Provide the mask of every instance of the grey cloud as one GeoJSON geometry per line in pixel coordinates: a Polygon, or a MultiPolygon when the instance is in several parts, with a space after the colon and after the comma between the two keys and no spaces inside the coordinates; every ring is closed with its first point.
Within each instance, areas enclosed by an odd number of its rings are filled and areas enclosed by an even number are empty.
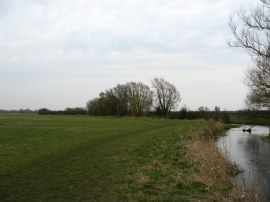
{"type": "MultiPolygon", "coordinates": [[[[163,76],[178,83],[181,92],[181,85],[185,85],[173,76],[187,74],[186,78],[178,77],[186,80],[186,85],[192,76],[188,71],[204,70],[214,77],[217,72],[211,72],[212,68],[223,69],[240,68],[246,64],[246,58],[243,53],[227,48],[223,33],[227,31],[227,22],[230,12],[235,8],[233,0],[206,1],[196,0],[155,0],[151,1],[133,0],[128,1],[112,0],[69,0],[65,1],[59,0],[15,0],[11,1],[3,0],[0,4],[0,60],[0,85],[8,84],[30,87],[24,83],[34,82],[32,84],[46,89],[40,81],[51,80],[52,84],[47,89],[48,93],[57,84],[55,80],[63,81],[66,85],[65,92],[70,86],[67,81],[74,79],[81,80],[92,79],[97,82],[107,77],[113,79],[107,85],[130,78],[132,80],[143,78],[145,82],[156,76],[163,76]],[[144,77],[138,75],[144,73],[144,77]]],[[[92,85],[89,90],[95,92],[107,87],[102,85],[92,85]]],[[[206,81],[198,79],[198,85],[206,81]]],[[[66,101],[59,99],[56,105],[66,101]]],[[[84,102],[73,98],[75,103],[84,102]]],[[[242,0],[237,2],[243,4],[247,1],[242,0]]],[[[95,95],[89,94],[89,99],[95,95]]],[[[240,80],[238,85],[242,85],[240,80]]]]}

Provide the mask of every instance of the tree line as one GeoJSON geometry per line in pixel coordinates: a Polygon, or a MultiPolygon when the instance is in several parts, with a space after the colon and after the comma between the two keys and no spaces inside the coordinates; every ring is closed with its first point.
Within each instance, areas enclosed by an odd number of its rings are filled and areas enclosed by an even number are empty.
{"type": "Polygon", "coordinates": [[[156,78],[151,81],[151,87],[141,82],[128,82],[124,84],[118,84],[114,87],[106,90],[99,93],[99,97],[91,99],[87,102],[85,108],[67,108],[63,111],[53,111],[43,108],[37,111],[41,115],[83,115],[87,114],[95,116],[137,116],[160,117],[172,119],[208,119],[221,120],[225,122],[229,122],[229,116],[225,111],[221,111],[219,107],[216,106],[212,112],[209,108],[202,106],[195,111],[189,110],[185,105],[178,111],[177,107],[181,99],[179,92],[175,86],[162,78],[156,78]]]}
{"type": "Polygon", "coordinates": [[[22,109],[16,110],[12,109],[14,110],[8,110],[0,109],[0,113],[10,113],[13,114],[11,113],[16,114],[27,114],[34,113],[32,114],[37,113],[37,110],[32,110],[28,108],[24,109],[22,109]]]}
{"type": "Polygon", "coordinates": [[[223,111],[217,106],[212,110],[211,111],[208,107],[202,106],[201,106],[196,110],[190,110],[185,106],[183,106],[179,111],[175,111],[171,112],[170,113],[168,118],[173,119],[186,119],[191,120],[195,119],[216,120],[221,121],[225,123],[230,123],[230,115],[234,113],[235,112],[231,112],[223,110],[223,111]]]}
{"type": "Polygon", "coordinates": [[[38,114],[41,115],[85,115],[87,114],[87,110],[82,107],[71,108],[69,107],[64,110],[50,110],[46,108],[42,108],[38,110],[38,114]]]}
{"type": "Polygon", "coordinates": [[[160,117],[172,119],[209,119],[220,120],[229,124],[229,114],[225,111],[221,111],[220,108],[216,106],[213,110],[203,106],[194,111],[190,110],[184,105],[180,110],[176,110],[179,102],[181,100],[179,92],[174,85],[161,78],[156,78],[151,81],[152,88],[140,82],[128,82],[124,84],[119,84],[112,88],[99,93],[99,97],[92,99],[87,102],[86,108],[89,115],[100,116],[137,116],[160,117]]]}
{"type": "Polygon", "coordinates": [[[145,116],[149,115],[154,111],[158,116],[166,118],[171,111],[171,110],[176,109],[178,104],[180,101],[180,94],[174,85],[166,81],[162,78],[156,78],[151,81],[152,88],[145,84],[141,82],[128,82],[124,84],[119,84],[112,88],[100,93],[98,98],[95,98],[88,101],[86,106],[87,110],[90,115],[101,115],[105,116],[108,115],[113,116],[117,115],[122,116],[130,115],[135,116],[145,116]]]}

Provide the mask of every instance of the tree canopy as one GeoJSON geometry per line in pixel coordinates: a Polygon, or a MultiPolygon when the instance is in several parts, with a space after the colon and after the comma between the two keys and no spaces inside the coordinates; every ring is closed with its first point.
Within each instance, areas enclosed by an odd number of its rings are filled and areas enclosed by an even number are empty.
{"type": "Polygon", "coordinates": [[[178,102],[180,102],[181,98],[180,99],[180,94],[174,85],[166,81],[162,78],[154,78],[156,79],[152,80],[152,85],[155,91],[155,107],[162,117],[166,117],[169,112],[173,109],[176,109],[177,107],[178,102]]]}
{"type": "Polygon", "coordinates": [[[140,116],[150,111],[152,104],[153,97],[153,93],[148,86],[140,82],[129,82],[125,84],[119,84],[113,88],[100,93],[99,97],[91,100],[87,102],[87,107],[89,114],[94,115],[120,115],[122,116],[127,115],[140,116]]]}
{"type": "Polygon", "coordinates": [[[118,115],[122,116],[127,115],[140,116],[145,115],[153,109],[157,111],[159,116],[166,117],[169,112],[177,107],[177,104],[180,100],[180,95],[175,86],[171,84],[163,79],[158,79],[156,78],[152,81],[153,91],[145,84],[141,82],[128,82],[124,84],[119,84],[112,88],[104,91],[99,94],[99,98],[90,99],[87,103],[87,108],[90,115],[118,115]]]}

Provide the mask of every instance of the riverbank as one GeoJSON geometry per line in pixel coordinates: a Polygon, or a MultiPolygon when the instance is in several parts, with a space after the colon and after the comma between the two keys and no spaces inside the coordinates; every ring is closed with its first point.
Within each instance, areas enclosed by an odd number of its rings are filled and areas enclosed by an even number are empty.
{"type": "Polygon", "coordinates": [[[254,116],[242,114],[242,115],[229,115],[230,123],[237,124],[245,124],[256,125],[260,125],[269,126],[270,124],[269,119],[270,121],[270,116],[268,115],[261,116],[256,114],[254,114],[254,116]]]}
{"type": "Polygon", "coordinates": [[[204,199],[204,200],[209,201],[260,201],[260,195],[259,191],[257,187],[253,187],[246,185],[238,187],[234,187],[232,183],[232,177],[240,173],[241,172],[235,164],[231,163],[225,153],[221,154],[221,153],[217,147],[216,142],[217,138],[224,132],[225,126],[224,124],[218,122],[214,122],[208,126],[208,127],[196,132],[191,135],[191,139],[187,146],[188,150],[187,156],[193,167],[197,171],[192,176],[197,182],[205,185],[209,189],[216,190],[214,194],[204,199]]]}
{"type": "Polygon", "coordinates": [[[266,136],[262,138],[265,142],[266,141],[270,142],[270,135],[266,136]]]}
{"type": "Polygon", "coordinates": [[[233,178],[234,184],[240,186],[244,185],[254,190],[254,194],[257,190],[259,196],[260,194],[260,201],[270,201],[270,194],[269,190],[270,182],[270,177],[269,173],[270,165],[269,157],[270,153],[270,144],[267,142],[262,140],[269,131],[268,127],[262,126],[256,126],[252,128],[251,132],[245,132],[243,131],[251,126],[249,125],[243,125],[238,127],[230,129],[226,132],[226,136],[219,138],[217,143],[219,148],[232,162],[236,162],[239,168],[243,170],[241,174],[236,176],[233,178]],[[227,149],[229,146],[229,150],[227,149]]]}

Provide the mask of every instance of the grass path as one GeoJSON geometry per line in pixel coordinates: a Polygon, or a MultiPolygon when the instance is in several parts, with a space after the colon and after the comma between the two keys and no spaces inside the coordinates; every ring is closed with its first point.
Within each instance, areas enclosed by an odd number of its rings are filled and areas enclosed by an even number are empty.
{"type": "Polygon", "coordinates": [[[192,197],[199,197],[212,191],[204,189],[203,185],[188,183],[189,166],[185,158],[186,151],[185,146],[188,134],[192,131],[197,130],[207,125],[207,122],[201,121],[162,120],[146,118],[123,118],[76,116],[45,116],[23,115],[0,115],[0,201],[115,201],[138,200],[145,201],[154,200],[159,201],[186,200],[192,197]]]}

